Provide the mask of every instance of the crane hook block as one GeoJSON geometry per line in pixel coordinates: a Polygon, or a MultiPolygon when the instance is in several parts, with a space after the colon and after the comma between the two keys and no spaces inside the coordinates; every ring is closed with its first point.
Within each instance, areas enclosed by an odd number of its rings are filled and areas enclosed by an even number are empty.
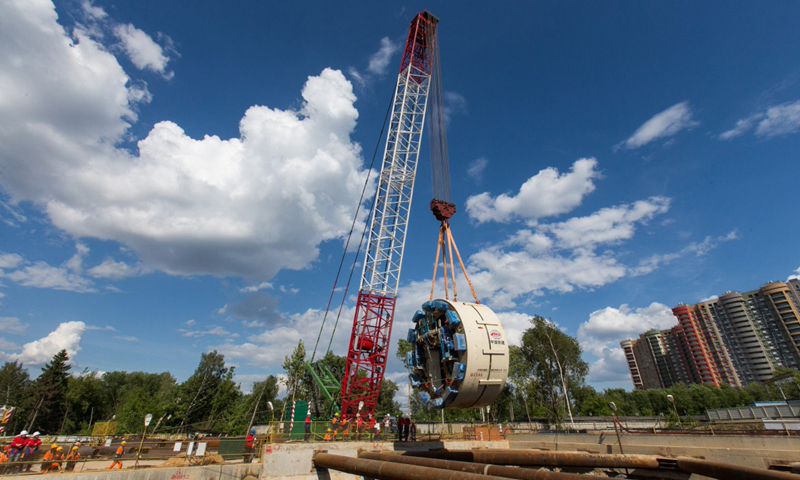
{"type": "Polygon", "coordinates": [[[509,348],[503,326],[494,312],[488,307],[482,304],[438,299],[424,303],[414,316],[414,327],[409,330],[408,340],[413,345],[408,355],[409,379],[411,384],[429,406],[441,408],[461,408],[486,406],[494,402],[502,392],[507,379],[509,363],[509,348]]]}

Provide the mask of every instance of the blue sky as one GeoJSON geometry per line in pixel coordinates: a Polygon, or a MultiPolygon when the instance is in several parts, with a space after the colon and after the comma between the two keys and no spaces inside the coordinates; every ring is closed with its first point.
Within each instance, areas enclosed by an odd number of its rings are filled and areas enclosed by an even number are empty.
{"type": "MultiPolygon", "coordinates": [[[[649,328],[673,326],[669,307],[799,274],[796,213],[800,119],[800,5],[796,2],[514,2],[497,6],[482,2],[349,2],[152,2],[9,0],[0,5],[0,354],[36,369],[63,347],[71,353],[76,369],[170,371],[181,381],[190,375],[204,350],[217,349],[233,364],[244,389],[268,374],[281,373],[280,363],[301,338],[312,348],[392,92],[409,21],[426,7],[442,19],[439,26],[453,192],[459,210],[451,224],[480,297],[500,315],[513,344],[533,313],[548,317],[581,342],[592,367],[588,382],[598,388],[632,386],[617,343],[649,328]]],[[[406,329],[414,310],[427,299],[438,225],[426,207],[432,193],[426,143],[420,161],[395,323],[395,338],[406,329]]],[[[352,322],[353,287],[335,336],[327,323],[321,345],[344,355],[352,322]]],[[[403,382],[403,368],[393,360],[387,376],[403,382]]]]}

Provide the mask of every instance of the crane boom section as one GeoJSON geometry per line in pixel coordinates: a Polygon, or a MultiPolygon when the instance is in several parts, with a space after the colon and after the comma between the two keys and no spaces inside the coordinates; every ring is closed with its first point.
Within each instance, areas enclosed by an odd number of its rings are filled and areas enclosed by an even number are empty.
{"type": "Polygon", "coordinates": [[[437,18],[426,11],[417,15],[412,21],[394,93],[390,121],[381,169],[369,224],[367,246],[342,387],[342,415],[346,418],[374,414],[387,360],[396,297],[398,288],[417,166],[430,89],[437,18]]]}

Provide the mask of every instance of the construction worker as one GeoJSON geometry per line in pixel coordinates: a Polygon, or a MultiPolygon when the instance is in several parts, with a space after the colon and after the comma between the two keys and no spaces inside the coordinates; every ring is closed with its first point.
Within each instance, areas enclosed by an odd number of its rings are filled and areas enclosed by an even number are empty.
{"type": "Polygon", "coordinates": [[[38,449],[42,442],[40,438],[40,432],[37,431],[31,436],[26,439],[26,444],[23,456],[24,459],[28,459],[28,463],[23,466],[23,471],[30,472],[32,465],[29,461],[31,460],[38,449]]]}
{"type": "Polygon", "coordinates": [[[40,473],[46,473],[52,469],[53,469],[53,466],[58,464],[53,463],[53,460],[55,460],[58,446],[57,444],[52,444],[50,448],[44,455],[43,462],[40,467],[40,473]]]}
{"type": "Polygon", "coordinates": [[[53,469],[57,471],[62,470],[63,465],[63,461],[65,458],[64,449],[60,446],[56,448],[55,458],[56,462],[53,463],[53,469]]]}
{"type": "Polygon", "coordinates": [[[11,446],[11,453],[9,457],[9,461],[13,464],[14,473],[18,473],[20,470],[20,465],[13,463],[21,461],[24,456],[24,450],[27,443],[27,437],[28,433],[27,430],[22,430],[19,435],[15,437],[12,441],[11,446]]]}
{"type": "Polygon", "coordinates": [[[250,431],[246,437],[245,442],[243,458],[243,463],[251,463],[254,456],[256,435],[256,431],[253,427],[250,431]]]}
{"type": "Polygon", "coordinates": [[[332,436],[334,440],[338,434],[340,421],[338,412],[335,412],[332,420],[331,421],[333,432],[332,436]]]}
{"type": "Polygon", "coordinates": [[[120,445],[116,451],[114,455],[114,459],[112,463],[108,468],[110,470],[116,465],[118,466],[118,470],[122,468],[122,463],[121,459],[124,452],[124,446],[127,442],[123,440],[120,445]]]}
{"type": "Polygon", "coordinates": [[[72,447],[71,451],[67,454],[66,459],[67,460],[66,464],[65,471],[74,471],[75,466],[77,462],[80,458],[79,448],[77,445],[72,447]]]}
{"type": "Polygon", "coordinates": [[[312,424],[311,417],[310,413],[307,413],[304,424],[304,441],[308,443],[311,438],[311,426],[312,424]]]}
{"type": "Polygon", "coordinates": [[[8,461],[9,459],[7,449],[10,451],[10,446],[5,446],[4,448],[0,449],[0,475],[4,474],[5,473],[6,465],[5,465],[8,461]]]}
{"type": "Polygon", "coordinates": [[[326,433],[324,436],[324,441],[331,441],[332,439],[331,433],[331,429],[329,428],[328,428],[326,433]]]}

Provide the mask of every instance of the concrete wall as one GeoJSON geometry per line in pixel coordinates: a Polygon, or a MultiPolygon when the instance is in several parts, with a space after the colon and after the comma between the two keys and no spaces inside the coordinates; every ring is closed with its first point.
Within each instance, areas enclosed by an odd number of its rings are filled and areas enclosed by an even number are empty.
{"type": "MultiPolygon", "coordinates": [[[[156,468],[150,468],[135,470],[130,469],[122,470],[91,470],[73,474],[68,477],[72,480],[242,480],[249,475],[259,478],[262,470],[262,464],[251,464],[213,465],[190,467],[156,468]]],[[[64,480],[64,474],[57,473],[53,474],[38,475],[36,479],[49,480],[64,480]]]]}

